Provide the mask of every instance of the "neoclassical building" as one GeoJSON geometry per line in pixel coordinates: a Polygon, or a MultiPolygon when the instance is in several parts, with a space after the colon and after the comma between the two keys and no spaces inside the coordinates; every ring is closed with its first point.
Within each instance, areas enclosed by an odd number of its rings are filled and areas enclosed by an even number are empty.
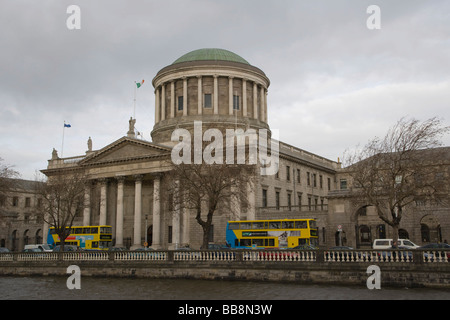
{"type": "MultiPolygon", "coordinates": [[[[86,198],[90,203],[76,224],[105,224],[113,226],[115,246],[140,247],[146,239],[153,248],[174,248],[187,245],[198,249],[202,239],[202,230],[189,210],[174,212],[162,195],[168,182],[166,174],[170,167],[168,161],[175,142],[171,141],[172,132],[179,127],[193,131],[194,121],[201,121],[204,128],[212,127],[220,129],[265,129],[269,131],[267,97],[270,81],[263,71],[236,54],[223,49],[201,49],[186,54],[159,71],[153,80],[155,99],[155,123],[153,127],[151,142],[138,139],[134,131],[134,121],[141,121],[145,123],[145,119],[130,119],[127,134],[101,149],[87,151],[85,155],[61,159],[54,153],[46,169],[41,171],[48,177],[82,167],[91,182],[86,188],[86,198]]],[[[295,217],[326,217],[327,207],[327,192],[335,188],[335,174],[340,164],[280,142],[279,172],[272,176],[258,176],[253,190],[242,190],[248,194],[250,205],[239,214],[240,219],[295,217]]],[[[227,208],[221,208],[214,217],[211,242],[224,244],[226,223],[231,218],[227,208]]],[[[319,225],[325,230],[326,222],[323,218],[319,225]]]]}
{"type": "MultiPolygon", "coordinates": [[[[112,225],[114,245],[131,248],[142,247],[144,242],[157,249],[172,249],[188,245],[192,248],[199,248],[202,242],[202,229],[195,219],[195,213],[188,210],[175,210],[166,196],[169,176],[171,153],[177,141],[172,141],[172,133],[177,129],[186,129],[193,133],[194,122],[201,121],[204,128],[256,130],[264,129],[270,132],[267,98],[270,82],[265,73],[235,53],[220,49],[200,49],[186,54],[160,70],[153,79],[155,99],[155,121],[152,132],[152,141],[146,141],[136,135],[134,125],[137,120],[141,127],[151,125],[147,119],[124,119],[124,135],[96,150],[92,150],[92,141],[88,141],[88,149],[85,154],[67,158],[60,158],[55,149],[46,169],[41,171],[50,178],[55,175],[68,174],[74,170],[83,170],[89,178],[85,191],[85,199],[88,205],[76,220],[76,225],[112,225]]],[[[336,245],[345,238],[345,244],[355,247],[363,247],[376,237],[390,237],[389,228],[382,223],[369,208],[356,208],[352,205],[346,182],[348,174],[339,163],[279,141],[278,173],[271,175],[256,174],[254,186],[241,191],[247,194],[249,203],[239,214],[238,219],[316,218],[319,229],[319,245],[327,247],[336,245]]],[[[450,238],[449,208],[435,208],[419,205],[412,209],[415,214],[405,215],[401,228],[418,244],[424,243],[421,230],[430,229],[428,242],[450,238]]],[[[229,208],[220,208],[214,216],[210,239],[212,243],[225,244],[225,230],[227,221],[231,219],[229,208]]],[[[49,227],[44,225],[42,229],[44,240],[49,227]]],[[[450,175],[447,163],[445,174],[447,180],[450,175]]]]}

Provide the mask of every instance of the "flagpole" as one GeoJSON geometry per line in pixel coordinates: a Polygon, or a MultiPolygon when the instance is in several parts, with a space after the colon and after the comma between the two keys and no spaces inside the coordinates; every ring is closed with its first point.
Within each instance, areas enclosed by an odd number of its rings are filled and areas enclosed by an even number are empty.
{"type": "Polygon", "coordinates": [[[136,104],[136,100],[137,86],[136,82],[135,80],[134,93],[134,107],[133,118],[135,119],[136,104]]]}
{"type": "Polygon", "coordinates": [[[61,158],[63,158],[63,152],[64,142],[65,126],[65,119],[64,121],[63,130],[62,141],[61,154],[61,158]]]}

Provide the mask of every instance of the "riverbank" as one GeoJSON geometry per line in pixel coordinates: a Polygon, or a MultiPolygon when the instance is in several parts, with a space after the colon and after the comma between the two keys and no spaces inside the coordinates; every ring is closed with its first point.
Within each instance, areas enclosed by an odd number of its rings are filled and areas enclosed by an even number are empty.
{"type": "Polygon", "coordinates": [[[367,252],[358,255],[364,259],[343,258],[331,259],[322,252],[315,252],[305,256],[293,256],[297,252],[282,251],[278,257],[262,257],[252,252],[217,253],[213,252],[151,252],[105,253],[94,253],[80,252],[64,254],[45,254],[31,255],[11,254],[9,259],[0,259],[0,276],[67,276],[67,266],[76,265],[80,268],[82,277],[135,278],[162,279],[228,280],[233,281],[259,281],[283,283],[366,286],[369,277],[375,278],[374,272],[367,269],[371,266],[379,266],[379,278],[381,287],[422,288],[450,288],[450,264],[446,262],[425,263],[412,260],[368,259],[373,253],[367,252]]]}

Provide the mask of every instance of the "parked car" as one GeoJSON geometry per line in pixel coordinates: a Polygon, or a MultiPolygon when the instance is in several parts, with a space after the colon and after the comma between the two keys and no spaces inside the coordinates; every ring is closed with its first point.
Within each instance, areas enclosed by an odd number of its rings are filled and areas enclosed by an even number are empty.
{"type": "Polygon", "coordinates": [[[39,248],[27,248],[22,251],[28,253],[31,252],[43,252],[43,250],[39,248]]]}
{"type": "Polygon", "coordinates": [[[29,249],[38,249],[43,252],[52,252],[52,248],[47,244],[33,244],[29,245],[25,245],[24,249],[26,250],[29,249]]]}
{"type": "Polygon", "coordinates": [[[9,249],[4,247],[0,247],[0,253],[8,253],[11,251],[9,249]]]}
{"type": "MultiPolygon", "coordinates": [[[[373,244],[372,248],[377,250],[382,249],[389,249],[393,248],[393,239],[375,239],[373,243],[373,244]]],[[[413,243],[411,240],[407,239],[398,239],[397,246],[398,247],[403,247],[407,249],[414,249],[419,248],[419,246],[413,243]]]]}
{"type": "MultiPolygon", "coordinates": [[[[77,246],[73,245],[65,245],[64,248],[64,252],[80,251],[80,250],[77,246]]],[[[61,247],[62,246],[58,245],[54,247],[53,252],[59,252],[61,251],[61,247]]]]}

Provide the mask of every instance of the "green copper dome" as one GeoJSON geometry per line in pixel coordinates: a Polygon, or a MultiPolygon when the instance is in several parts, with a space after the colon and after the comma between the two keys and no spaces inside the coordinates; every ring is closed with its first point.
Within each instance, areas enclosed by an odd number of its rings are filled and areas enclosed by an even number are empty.
{"type": "Polygon", "coordinates": [[[228,61],[246,64],[247,65],[251,65],[247,61],[238,55],[232,52],[223,49],[211,48],[205,48],[190,52],[182,56],[173,63],[174,64],[185,62],[200,61],[228,61]]]}

